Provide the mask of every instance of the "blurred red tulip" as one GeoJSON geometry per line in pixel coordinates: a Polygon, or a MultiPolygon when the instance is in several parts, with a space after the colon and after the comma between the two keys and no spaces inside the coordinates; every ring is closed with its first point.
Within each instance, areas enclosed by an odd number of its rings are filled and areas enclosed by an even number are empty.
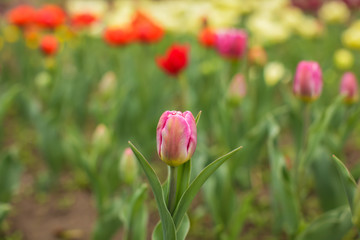
{"type": "Polygon", "coordinates": [[[210,28],[203,28],[198,37],[198,40],[203,46],[208,47],[213,47],[215,45],[216,39],[216,35],[214,31],[210,28]]]}
{"type": "Polygon", "coordinates": [[[110,27],[112,28],[107,28],[104,33],[104,40],[109,44],[115,46],[119,46],[127,44],[131,42],[135,39],[136,36],[134,32],[131,28],[127,27],[119,28],[121,27],[110,27]]]}
{"type": "Polygon", "coordinates": [[[360,0],[341,0],[350,8],[359,8],[360,6],[360,0]]]}
{"type": "Polygon", "coordinates": [[[36,11],[32,6],[26,5],[20,5],[10,10],[7,15],[7,19],[9,23],[22,27],[27,26],[33,24],[35,19],[36,11]]]}
{"type": "Polygon", "coordinates": [[[49,5],[45,5],[37,11],[36,16],[36,21],[39,26],[46,28],[55,28],[61,25],[65,22],[66,18],[66,14],[65,13],[60,7],[56,5],[48,4],[49,5]]]}
{"type": "Polygon", "coordinates": [[[159,67],[164,70],[167,74],[174,76],[176,76],[187,66],[188,60],[188,55],[189,47],[186,45],[173,44],[168,50],[165,56],[158,57],[157,56],[156,61],[159,67]]]}
{"type": "Polygon", "coordinates": [[[49,56],[53,55],[57,52],[58,48],[58,41],[55,36],[51,35],[47,35],[43,36],[40,42],[40,48],[42,52],[46,55],[50,55],[49,56]]]}
{"type": "Polygon", "coordinates": [[[317,11],[322,5],[324,1],[322,0],[291,0],[292,4],[297,7],[300,8],[305,11],[317,11]]]}
{"type": "Polygon", "coordinates": [[[163,36],[164,32],[162,28],[154,22],[151,18],[141,11],[137,11],[135,16],[131,24],[133,28],[136,35],[137,40],[141,42],[147,43],[151,43],[159,41],[163,36]]]}
{"type": "Polygon", "coordinates": [[[71,17],[71,22],[72,26],[79,28],[87,27],[90,26],[98,20],[97,16],[93,15],[95,14],[87,13],[78,13],[80,14],[76,14],[71,17]]]}

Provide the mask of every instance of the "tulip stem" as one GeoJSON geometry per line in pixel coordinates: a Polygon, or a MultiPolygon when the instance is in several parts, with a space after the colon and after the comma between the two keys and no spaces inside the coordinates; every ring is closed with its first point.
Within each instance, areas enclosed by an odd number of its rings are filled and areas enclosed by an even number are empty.
{"type": "Polygon", "coordinates": [[[170,173],[169,177],[170,179],[169,187],[168,210],[170,211],[171,215],[175,209],[174,210],[175,206],[176,190],[177,169],[176,167],[170,166],[169,165],[170,173]]]}

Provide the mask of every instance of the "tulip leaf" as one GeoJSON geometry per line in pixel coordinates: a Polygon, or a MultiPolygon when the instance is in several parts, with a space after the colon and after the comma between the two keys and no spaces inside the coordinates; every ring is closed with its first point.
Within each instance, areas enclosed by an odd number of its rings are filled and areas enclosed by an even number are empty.
{"type": "Polygon", "coordinates": [[[343,206],[327,212],[312,222],[310,224],[295,240],[336,240],[343,239],[344,235],[348,233],[353,226],[351,218],[351,213],[348,206],[343,206]]]}
{"type": "Polygon", "coordinates": [[[146,198],[147,186],[148,185],[143,184],[140,188],[136,190],[136,191],[132,197],[131,206],[130,210],[129,215],[127,219],[129,223],[127,227],[128,227],[127,237],[125,239],[141,240],[146,238],[146,228],[148,215],[146,209],[144,202],[146,198]]]}
{"type": "Polygon", "coordinates": [[[275,222],[277,230],[283,230],[290,235],[293,235],[298,229],[299,223],[300,217],[301,219],[298,202],[296,200],[296,193],[294,188],[293,179],[292,179],[288,169],[287,170],[285,159],[282,153],[278,150],[277,139],[280,129],[278,125],[272,117],[269,117],[269,137],[267,142],[269,155],[271,176],[271,187],[273,202],[272,200],[276,222],[275,222]]]}
{"type": "Polygon", "coordinates": [[[353,201],[355,192],[357,187],[356,183],[354,179],[346,167],[342,162],[342,161],[338,159],[335,155],[333,155],[333,159],[335,160],[337,170],[343,186],[349,205],[352,211],[353,209],[353,201]]]}
{"type": "Polygon", "coordinates": [[[200,119],[202,111],[199,111],[199,112],[195,118],[195,122],[197,126],[198,122],[200,119]]]}
{"type": "Polygon", "coordinates": [[[139,151],[129,140],[129,145],[137,158],[147,177],[154,194],[155,199],[159,210],[161,222],[163,223],[162,227],[164,239],[171,239],[177,240],[176,235],[175,226],[172,218],[170,213],[167,208],[165,200],[164,192],[163,191],[162,186],[155,172],[143,155],[139,151]]]}
{"type": "Polygon", "coordinates": [[[177,230],[177,239],[180,240],[185,240],[190,228],[190,222],[189,218],[187,214],[184,215],[186,216],[184,216],[178,229],[177,230]]]}
{"type": "MultiPolygon", "coordinates": [[[[190,222],[189,218],[187,214],[185,214],[185,216],[181,222],[181,223],[176,233],[177,237],[177,240],[185,240],[190,228],[190,222]]],[[[164,240],[161,230],[162,225],[161,222],[158,222],[158,224],[156,226],[152,236],[152,240],[164,240]]]]}
{"type": "Polygon", "coordinates": [[[179,202],[175,210],[173,217],[174,223],[177,228],[177,230],[184,216],[192,201],[195,197],[201,187],[210,176],[227,160],[231,157],[242,148],[241,146],[228,153],[217,159],[202,170],[199,174],[190,185],[184,193],[179,202]]]}
{"type": "Polygon", "coordinates": [[[11,209],[10,205],[5,203],[0,203],[0,223],[4,220],[7,214],[11,209]]]}
{"type": "Polygon", "coordinates": [[[190,160],[183,164],[178,167],[177,168],[177,177],[176,196],[176,201],[175,199],[176,204],[177,204],[181,197],[188,187],[190,182],[191,170],[191,158],[190,160]]]}

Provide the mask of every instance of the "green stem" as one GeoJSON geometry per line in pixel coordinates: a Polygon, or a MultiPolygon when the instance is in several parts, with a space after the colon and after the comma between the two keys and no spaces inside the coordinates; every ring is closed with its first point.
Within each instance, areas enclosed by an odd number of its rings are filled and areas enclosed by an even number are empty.
{"type": "Polygon", "coordinates": [[[168,210],[170,211],[171,215],[175,209],[176,190],[177,169],[176,167],[170,166],[169,165],[170,172],[169,170],[170,174],[169,192],[168,205],[168,210]]]}

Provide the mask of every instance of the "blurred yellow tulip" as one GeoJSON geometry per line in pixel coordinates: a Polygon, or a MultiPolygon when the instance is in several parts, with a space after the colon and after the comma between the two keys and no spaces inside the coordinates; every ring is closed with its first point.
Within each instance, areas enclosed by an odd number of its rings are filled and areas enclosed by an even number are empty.
{"type": "Polygon", "coordinates": [[[351,69],[354,63],[354,57],[352,53],[349,50],[345,49],[338,49],[334,54],[334,61],[335,65],[338,69],[345,70],[351,69]]]}
{"type": "Polygon", "coordinates": [[[265,66],[264,71],[264,77],[265,83],[269,86],[273,86],[275,85],[284,77],[285,73],[285,68],[283,64],[279,62],[270,62],[265,66]]]}
{"type": "Polygon", "coordinates": [[[3,28],[3,34],[6,41],[12,43],[18,41],[20,35],[20,31],[19,28],[13,25],[8,25],[3,28]]]}
{"type": "Polygon", "coordinates": [[[324,21],[330,23],[342,23],[346,22],[349,18],[350,16],[350,12],[345,3],[344,3],[340,1],[330,1],[332,2],[327,2],[323,5],[319,11],[319,17],[324,21]]]}

